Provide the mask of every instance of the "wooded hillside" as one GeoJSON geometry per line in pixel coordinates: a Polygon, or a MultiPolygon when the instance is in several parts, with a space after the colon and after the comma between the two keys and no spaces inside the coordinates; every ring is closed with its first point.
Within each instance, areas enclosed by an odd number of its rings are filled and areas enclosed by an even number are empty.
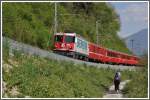
{"type": "MultiPolygon", "coordinates": [[[[114,9],[111,5],[104,3],[57,3],[58,13],[58,32],[74,32],[81,35],[83,37],[89,41],[92,42],[96,43],[96,21],[99,20],[99,33],[100,35],[99,40],[99,44],[103,46],[111,49],[129,53],[129,52],[122,40],[121,41],[117,35],[117,32],[120,28],[120,24],[119,17],[116,13],[114,9]]],[[[9,37],[18,41],[24,42],[45,49],[47,49],[49,45],[51,49],[53,48],[53,44],[54,24],[54,12],[55,8],[54,3],[3,3],[2,7],[3,9],[3,36],[5,36],[9,37]]]]}

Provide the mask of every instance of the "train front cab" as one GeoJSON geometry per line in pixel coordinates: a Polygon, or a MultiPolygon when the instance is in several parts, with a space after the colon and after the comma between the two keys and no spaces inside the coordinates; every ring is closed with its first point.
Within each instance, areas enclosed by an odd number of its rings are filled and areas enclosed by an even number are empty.
{"type": "Polygon", "coordinates": [[[67,56],[73,56],[74,54],[75,39],[75,34],[73,33],[56,33],[54,36],[54,50],[52,50],[56,53],[67,56]]]}

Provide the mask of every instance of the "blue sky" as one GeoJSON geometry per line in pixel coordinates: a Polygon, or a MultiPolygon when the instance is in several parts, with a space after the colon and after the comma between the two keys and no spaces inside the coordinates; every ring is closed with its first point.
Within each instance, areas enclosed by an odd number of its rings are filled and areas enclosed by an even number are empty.
{"type": "Polygon", "coordinates": [[[115,8],[116,11],[120,17],[121,23],[121,29],[119,33],[118,31],[118,35],[123,38],[124,37],[131,35],[143,29],[148,28],[148,3],[146,2],[111,2],[111,3],[115,8]]]}

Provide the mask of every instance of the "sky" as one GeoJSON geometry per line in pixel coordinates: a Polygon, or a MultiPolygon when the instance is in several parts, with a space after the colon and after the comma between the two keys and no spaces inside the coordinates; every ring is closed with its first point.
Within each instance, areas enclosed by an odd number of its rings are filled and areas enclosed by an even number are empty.
{"type": "Polygon", "coordinates": [[[120,17],[121,24],[121,28],[119,32],[118,31],[118,35],[122,38],[126,37],[135,33],[141,30],[147,28],[148,30],[148,3],[146,2],[112,2],[110,3],[114,6],[116,11],[120,17]]]}

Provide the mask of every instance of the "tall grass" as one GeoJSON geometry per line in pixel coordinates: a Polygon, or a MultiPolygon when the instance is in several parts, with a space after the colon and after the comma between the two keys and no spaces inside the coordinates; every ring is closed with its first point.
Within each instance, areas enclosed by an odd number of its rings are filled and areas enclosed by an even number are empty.
{"type": "Polygon", "coordinates": [[[3,78],[8,84],[8,88],[13,88],[11,87],[17,86],[22,94],[25,95],[23,96],[28,95],[32,97],[82,97],[100,97],[103,95],[103,91],[109,86],[112,80],[111,76],[113,75],[113,71],[111,70],[102,69],[98,69],[94,67],[88,67],[85,65],[74,65],[74,63],[70,62],[61,62],[53,60],[42,59],[38,57],[21,56],[20,54],[20,57],[16,57],[12,60],[15,60],[19,62],[19,66],[14,68],[10,73],[3,72],[3,78]]]}
{"type": "MultiPolygon", "coordinates": [[[[111,69],[97,68],[93,66],[88,66],[84,64],[75,64],[72,62],[60,61],[52,60],[44,58],[41,58],[37,56],[22,55],[20,52],[15,51],[13,58],[10,59],[13,61],[18,62],[17,68],[15,64],[13,69],[11,69],[9,73],[4,70],[3,71],[3,79],[7,84],[7,88],[10,89],[16,86],[18,87],[20,93],[22,93],[21,95],[17,95],[17,97],[21,97],[30,96],[34,98],[49,98],[62,97],[60,98],[67,97],[67,98],[80,97],[91,98],[102,97],[107,90],[108,90],[109,86],[113,84],[113,79],[115,72],[116,71],[111,69]]],[[[122,81],[128,79],[132,79],[138,74],[133,74],[137,72],[127,71],[127,70],[121,72],[122,76],[122,81]]],[[[9,95],[9,97],[13,97],[15,96],[9,95]]],[[[5,59],[3,59],[4,61],[5,63],[5,59]]]]}
{"type": "Polygon", "coordinates": [[[132,78],[131,82],[128,83],[125,87],[123,91],[123,92],[125,96],[125,97],[132,98],[147,98],[148,96],[148,68],[147,70],[148,66],[146,64],[143,69],[138,71],[134,72],[134,76],[132,78]]]}
{"type": "Polygon", "coordinates": [[[3,71],[3,78],[8,84],[8,88],[13,88],[11,87],[17,86],[18,87],[20,92],[23,94],[22,97],[28,95],[32,97],[46,97],[44,98],[51,97],[51,98],[56,97],[102,97],[104,93],[112,83],[113,82],[114,70],[108,69],[102,69],[104,68],[99,69],[92,66],[87,66],[84,64],[81,65],[72,63],[73,62],[65,62],[53,60],[45,59],[37,57],[22,55],[18,56],[15,55],[13,59],[12,60],[19,62],[18,67],[14,67],[11,71],[10,73],[5,73],[7,72],[3,71]]]}

